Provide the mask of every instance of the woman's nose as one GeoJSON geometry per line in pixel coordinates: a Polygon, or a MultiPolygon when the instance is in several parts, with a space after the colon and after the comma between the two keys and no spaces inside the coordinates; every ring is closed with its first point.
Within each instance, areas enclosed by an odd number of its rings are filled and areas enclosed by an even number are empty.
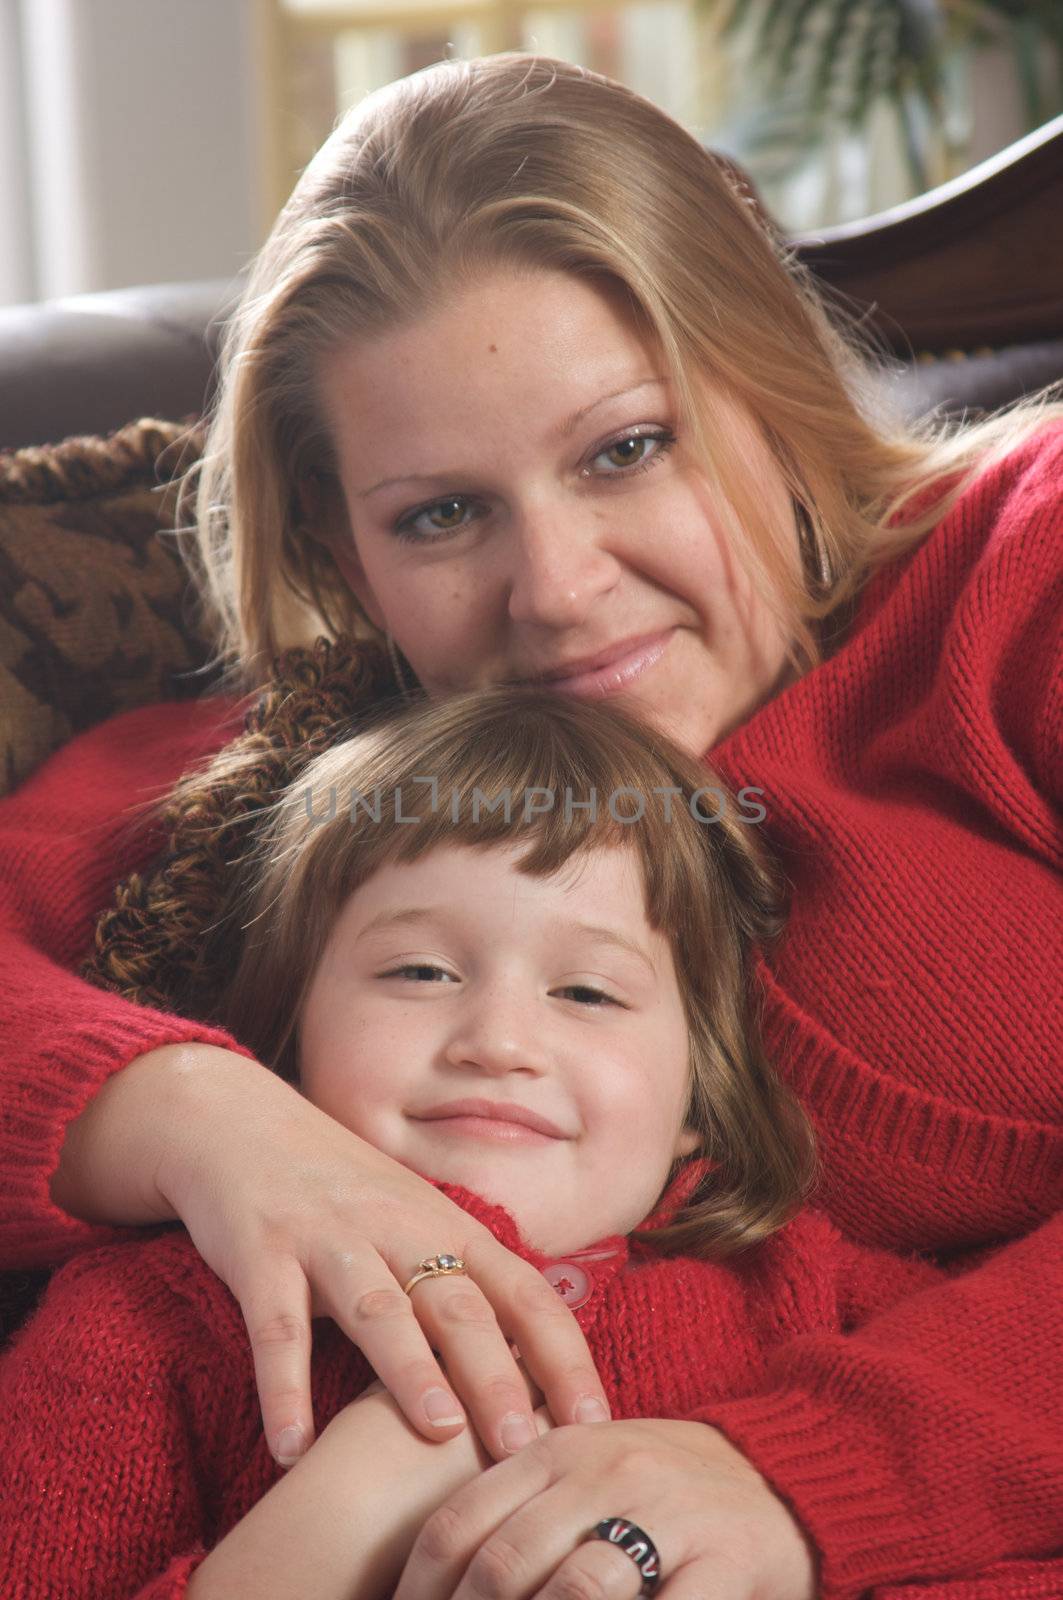
{"type": "Polygon", "coordinates": [[[575,518],[560,518],[544,509],[533,518],[526,518],[515,534],[513,564],[510,579],[509,615],[514,622],[558,630],[581,625],[599,600],[613,588],[620,578],[620,563],[603,545],[608,524],[587,511],[575,518]]]}

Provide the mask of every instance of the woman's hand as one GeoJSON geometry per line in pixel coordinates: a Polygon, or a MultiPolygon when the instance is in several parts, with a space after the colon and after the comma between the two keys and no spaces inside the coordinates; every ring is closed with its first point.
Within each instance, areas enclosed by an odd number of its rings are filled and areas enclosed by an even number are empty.
{"type": "Polygon", "coordinates": [[[635,1600],[642,1578],[630,1555],[589,1534],[603,1517],[619,1516],[637,1523],[656,1543],[661,1565],[659,1600],[814,1600],[816,1584],[812,1551],[796,1522],[759,1473],[718,1431],[701,1423],[652,1420],[615,1421],[593,1428],[560,1427],[462,1487],[427,1520],[411,1552],[393,1600],[472,1600],[489,1594],[495,1600],[569,1600],[576,1595],[607,1595],[612,1600],[635,1600]]]}
{"type": "Polygon", "coordinates": [[[110,1080],[70,1130],[52,1194],[67,1209],[107,1222],[182,1219],[198,1250],[239,1301],[249,1331],[266,1435],[275,1458],[287,1466],[314,1438],[309,1379],[312,1316],[330,1315],[362,1351],[413,1427],[430,1440],[450,1438],[464,1426],[463,1401],[490,1456],[501,1460],[537,1435],[529,1395],[507,1341],[515,1341],[553,1416],[563,1422],[595,1420],[577,1408],[595,1402],[608,1414],[603,1391],[578,1323],[538,1271],[499,1244],[485,1228],[426,1182],[351,1133],[262,1066],[233,1052],[207,1045],[179,1044],[147,1052],[110,1080]],[[470,1275],[423,1280],[409,1297],[401,1289],[423,1258],[444,1251],[462,1256],[470,1275]],[[91,1211],[68,1198],[91,1194],[91,1211]]]}

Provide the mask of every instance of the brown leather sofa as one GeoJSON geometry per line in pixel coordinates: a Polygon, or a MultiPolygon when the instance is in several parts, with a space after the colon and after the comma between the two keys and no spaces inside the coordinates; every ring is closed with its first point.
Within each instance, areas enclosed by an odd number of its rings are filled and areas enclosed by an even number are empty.
{"type": "Polygon", "coordinates": [[[225,280],[186,284],[166,284],[87,295],[38,304],[0,308],[0,450],[54,442],[75,434],[105,434],[142,415],[176,419],[202,410],[216,350],[219,318],[234,295],[225,280]]]}

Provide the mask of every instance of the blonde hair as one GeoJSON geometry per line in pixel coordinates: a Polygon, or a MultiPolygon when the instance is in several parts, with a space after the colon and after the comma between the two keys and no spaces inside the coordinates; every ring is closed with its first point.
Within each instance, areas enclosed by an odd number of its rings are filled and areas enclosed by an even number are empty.
{"type": "Polygon", "coordinates": [[[298,1018],[319,959],[343,904],[383,863],[414,861],[441,844],[524,846],[517,870],[536,876],[551,876],[581,853],[620,845],[637,852],[648,919],[669,941],[688,1022],[691,1078],[687,1122],[697,1130],[711,1170],[670,1226],[644,1234],[657,1248],[720,1257],[751,1246],[782,1226],[799,1208],[817,1176],[814,1138],[805,1111],[768,1062],[760,1041],[751,975],[751,950],[774,941],[784,925],[782,883],[734,800],[710,771],[615,706],[586,704],[536,689],[494,688],[422,703],[316,755],[263,814],[237,874],[228,916],[243,925],[239,959],[218,1011],[219,1020],[266,1064],[296,1080],[298,1018]]]}
{"type": "Polygon", "coordinates": [[[719,506],[732,546],[768,609],[784,624],[794,666],[803,671],[821,659],[820,624],[855,596],[872,571],[922,540],[977,473],[1063,409],[1046,392],[1009,412],[963,426],[939,416],[913,423],[888,413],[873,380],[874,359],[849,315],[827,308],[810,275],[764,225],[728,169],[664,112],[617,81],[562,60],[508,51],[470,60],[445,60],[371,94],[348,113],[305,171],[261,251],[224,341],[219,391],[204,453],[185,487],[196,496],[196,532],[188,553],[199,587],[204,626],[216,637],[228,684],[257,687],[276,652],[318,636],[372,631],[324,544],[304,524],[299,487],[315,478],[336,485],[332,449],[318,399],[318,368],[324,352],[415,323],[490,270],[559,270],[621,286],[636,317],[654,334],[674,388],[682,428],[719,506]],[[805,558],[803,575],[794,572],[791,529],[774,525],[728,424],[727,401],[743,406],[759,426],[794,501],[805,558]]]}

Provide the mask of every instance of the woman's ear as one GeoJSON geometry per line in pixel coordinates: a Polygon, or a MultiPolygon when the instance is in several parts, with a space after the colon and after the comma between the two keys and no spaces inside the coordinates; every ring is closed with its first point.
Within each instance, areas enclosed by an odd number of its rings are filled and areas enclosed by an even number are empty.
{"type": "Polygon", "coordinates": [[[325,547],[370,622],[382,633],[387,632],[386,623],[358,554],[341,485],[334,479],[325,479],[316,474],[300,479],[297,489],[302,533],[325,547]]]}

